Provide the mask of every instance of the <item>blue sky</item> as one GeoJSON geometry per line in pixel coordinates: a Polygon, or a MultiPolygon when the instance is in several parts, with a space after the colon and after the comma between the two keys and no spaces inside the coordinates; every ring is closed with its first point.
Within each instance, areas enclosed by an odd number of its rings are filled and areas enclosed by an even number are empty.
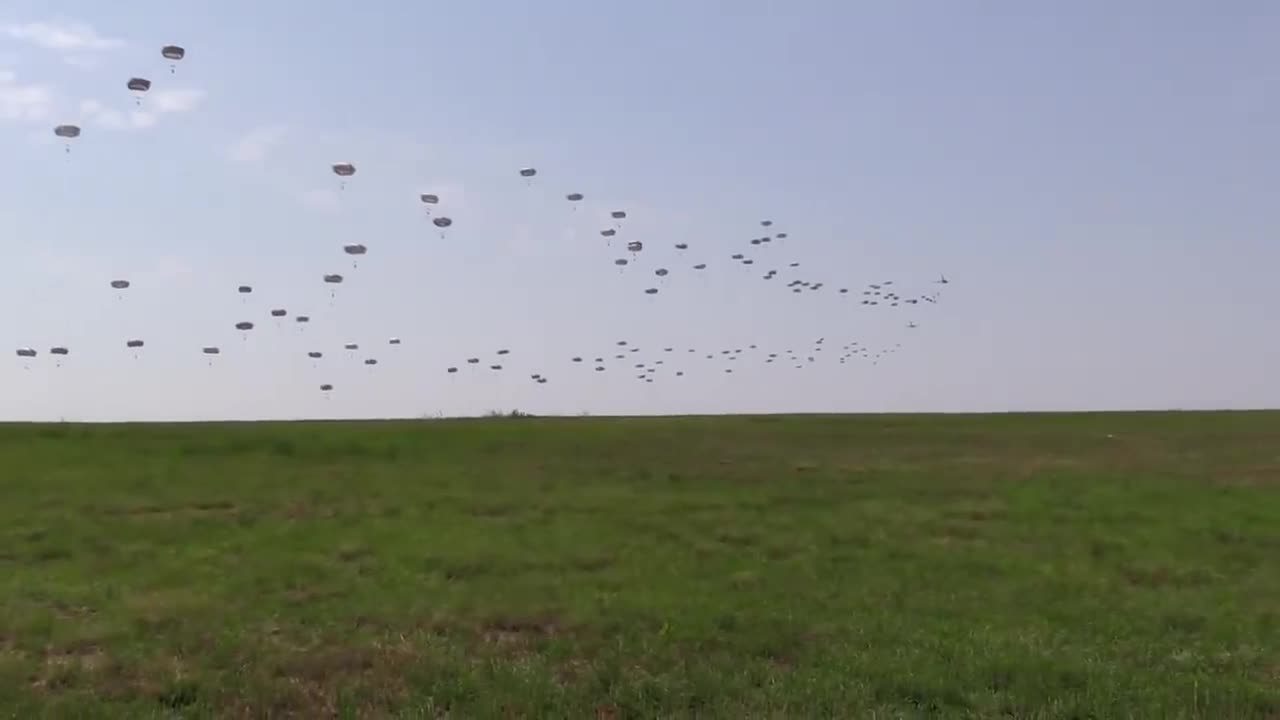
{"type": "Polygon", "coordinates": [[[0,221],[9,267],[3,286],[8,367],[0,367],[3,419],[113,420],[470,414],[515,407],[541,413],[880,411],[1260,407],[1280,404],[1280,305],[1272,288],[1280,262],[1280,47],[1280,8],[1269,2],[987,3],[710,0],[308,3],[304,18],[291,3],[10,0],[0,11],[0,135],[7,172],[0,174],[0,221]],[[668,363],[652,385],[610,356],[621,338],[652,362],[664,346],[707,352],[758,345],[728,376],[725,362],[668,363]],[[887,279],[908,293],[944,290],[939,304],[896,309],[860,307],[857,291],[887,279]],[[827,355],[803,370],[759,361],[765,351],[802,350],[826,336],[827,355]],[[900,350],[878,363],[835,363],[836,348],[849,341],[900,350]],[[435,191],[455,225],[442,237],[416,198],[435,191]],[[443,371],[509,347],[504,373],[443,371]],[[790,236],[763,249],[747,246],[765,217],[790,236]],[[609,248],[598,234],[615,207],[631,214],[609,248]],[[648,245],[622,274],[611,264],[629,238],[648,245]],[[69,121],[85,128],[67,155],[51,127],[69,121]],[[270,319],[273,306],[314,317],[306,330],[270,319]],[[135,74],[156,82],[139,107],[123,85],[135,74]],[[171,75],[159,47],[182,44],[189,53],[171,75]],[[792,295],[781,286],[793,278],[827,283],[821,291],[792,295]],[[566,360],[609,355],[609,372],[595,374],[566,360]],[[343,190],[329,166],[345,160],[359,169],[343,190]],[[353,241],[370,247],[356,269],[340,248],[353,241]],[[333,299],[320,277],[333,271],[348,277],[333,299]],[[60,368],[46,352],[53,344],[73,348],[60,368]],[[223,347],[212,368],[198,352],[204,344],[223,347]],[[148,343],[136,359],[123,344],[137,336],[148,343]],[[118,277],[134,283],[119,299],[108,283],[118,277]],[[526,164],[541,171],[531,185],[515,175],[526,164]],[[245,340],[233,327],[241,319],[259,325],[245,340]],[[750,269],[728,260],[737,251],[757,259],[750,269]],[[23,345],[42,351],[33,362],[14,356],[23,345]],[[576,209],[563,199],[569,191],[587,195],[576,209]],[[327,353],[317,368],[304,354],[311,349],[327,353]],[[245,301],[234,290],[247,282],[257,291],[245,301]]]}

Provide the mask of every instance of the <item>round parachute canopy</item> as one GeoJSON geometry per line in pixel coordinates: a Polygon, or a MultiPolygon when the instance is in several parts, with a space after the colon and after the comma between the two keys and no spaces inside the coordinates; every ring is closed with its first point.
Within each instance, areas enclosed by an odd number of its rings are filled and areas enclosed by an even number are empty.
{"type": "Polygon", "coordinates": [[[624,258],[619,258],[614,261],[614,264],[618,266],[624,266],[628,265],[629,261],[624,258]]]}
{"type": "Polygon", "coordinates": [[[614,219],[626,219],[627,215],[626,211],[619,210],[611,212],[611,217],[614,219]]]}
{"type": "Polygon", "coordinates": [[[616,345],[621,346],[625,346],[629,343],[625,340],[621,340],[616,342],[616,345]]]}
{"type": "Polygon", "coordinates": [[[309,358],[315,359],[319,359],[323,357],[323,353],[319,351],[311,351],[307,353],[309,358]]]}
{"type": "Polygon", "coordinates": [[[615,229],[606,229],[601,231],[600,232],[601,236],[606,237],[613,237],[617,234],[615,229]]]}
{"type": "Polygon", "coordinates": [[[202,348],[202,353],[208,355],[215,355],[220,354],[220,348],[213,346],[210,346],[202,348]]]}
{"type": "Polygon", "coordinates": [[[287,311],[284,309],[271,309],[270,313],[272,317],[283,317],[287,315],[287,311]]]}
{"type": "Polygon", "coordinates": [[[127,84],[127,88],[132,91],[142,93],[148,92],[152,84],[150,80],[143,78],[134,77],[129,80],[127,84]]]}
{"type": "Polygon", "coordinates": [[[434,205],[439,203],[439,199],[438,195],[434,194],[421,194],[420,199],[422,203],[427,204],[434,205]]]}
{"type": "Polygon", "coordinates": [[[698,264],[692,267],[696,270],[702,270],[706,269],[707,265],[705,264],[698,264]]]}
{"type": "Polygon", "coordinates": [[[254,329],[254,324],[252,322],[242,321],[235,324],[237,330],[246,331],[254,329]]]}
{"type": "Polygon", "coordinates": [[[679,250],[684,250],[688,249],[688,244],[686,243],[677,243],[676,245],[675,243],[675,248],[679,250]]]}
{"type": "Polygon", "coordinates": [[[126,280],[115,280],[110,282],[110,286],[114,289],[126,289],[130,287],[131,283],[126,280]]]}
{"type": "Polygon", "coordinates": [[[467,361],[468,364],[478,364],[479,362],[479,358],[468,358],[467,361]]]}
{"type": "Polygon", "coordinates": [[[447,373],[448,373],[452,374],[457,372],[459,368],[455,367],[451,367],[447,368],[447,373]]]}
{"type": "Polygon", "coordinates": [[[242,285],[237,288],[237,292],[241,294],[247,294],[252,293],[252,287],[247,285],[242,285]]]}
{"type": "Polygon", "coordinates": [[[54,134],[59,137],[70,139],[79,137],[81,133],[81,129],[78,125],[68,124],[66,125],[59,125],[54,128],[54,134]]]}
{"type": "Polygon", "coordinates": [[[798,262],[793,262],[789,264],[789,267],[796,268],[794,267],[799,267],[800,263],[798,262]]]}
{"type": "Polygon", "coordinates": [[[372,358],[367,358],[369,359],[364,360],[364,364],[370,366],[375,365],[379,362],[376,359],[372,358]]]}
{"type": "Polygon", "coordinates": [[[343,282],[343,276],[340,274],[325,274],[324,277],[324,282],[332,284],[339,284],[343,282]]]}
{"type": "Polygon", "coordinates": [[[185,56],[185,50],[183,47],[175,45],[167,45],[162,48],[161,53],[164,58],[174,61],[182,60],[185,56]]]}
{"type": "Polygon", "coordinates": [[[37,350],[30,348],[20,348],[16,350],[17,356],[29,358],[37,356],[37,350]]]}
{"type": "Polygon", "coordinates": [[[583,361],[583,357],[575,357],[571,359],[573,360],[572,361],[576,363],[579,363],[583,361]]]}
{"type": "Polygon", "coordinates": [[[628,243],[627,249],[632,252],[639,252],[643,250],[643,243],[640,241],[633,241],[628,243]]]}
{"type": "Polygon", "coordinates": [[[337,163],[332,165],[332,171],[337,175],[341,177],[349,177],[355,174],[356,170],[355,166],[350,163],[337,163]]]}
{"type": "Polygon", "coordinates": [[[392,345],[400,345],[401,343],[401,339],[399,338],[393,337],[389,339],[389,344],[392,345]]]}
{"type": "Polygon", "coordinates": [[[659,277],[664,277],[669,274],[668,270],[664,268],[660,268],[655,271],[655,275],[659,277]]]}
{"type": "Polygon", "coordinates": [[[742,260],[742,263],[746,265],[750,265],[754,263],[754,260],[750,259],[746,259],[742,260]]]}
{"type": "Polygon", "coordinates": [[[433,220],[434,225],[439,228],[446,228],[450,227],[453,223],[450,217],[438,217],[433,220]]]}
{"type": "Polygon", "coordinates": [[[767,220],[761,220],[761,225],[764,227],[769,227],[773,225],[773,221],[765,219],[767,220]]]}
{"type": "Polygon", "coordinates": [[[762,241],[761,239],[757,238],[750,240],[750,244],[755,245],[760,245],[762,241]]]}
{"type": "Polygon", "coordinates": [[[510,353],[511,352],[507,349],[501,349],[497,351],[497,355],[506,355],[510,353]]]}
{"type": "Polygon", "coordinates": [[[730,259],[738,260],[742,260],[745,256],[741,254],[733,254],[730,259]]]}
{"type": "Polygon", "coordinates": [[[363,255],[367,253],[367,247],[362,244],[348,244],[343,247],[345,253],[351,255],[363,255]]]}
{"type": "Polygon", "coordinates": [[[134,339],[136,340],[128,340],[125,345],[129,348],[139,348],[144,346],[145,344],[143,340],[134,339]]]}
{"type": "Polygon", "coordinates": [[[333,384],[320,384],[320,390],[324,392],[333,391],[333,384]]]}
{"type": "Polygon", "coordinates": [[[59,355],[64,356],[69,355],[69,349],[65,347],[61,346],[57,346],[50,349],[50,354],[55,355],[59,355]]]}
{"type": "Polygon", "coordinates": [[[490,369],[493,370],[497,371],[502,370],[502,365],[498,364],[490,365],[490,369]]]}
{"type": "Polygon", "coordinates": [[[658,289],[656,288],[649,288],[645,290],[645,294],[653,295],[658,293],[658,289]]]}
{"type": "Polygon", "coordinates": [[[310,317],[305,315],[299,315],[294,318],[297,323],[310,323],[310,317]]]}
{"type": "Polygon", "coordinates": [[[784,232],[776,233],[776,237],[779,239],[786,239],[788,236],[788,234],[784,232]]]}
{"type": "Polygon", "coordinates": [[[584,195],[580,193],[571,193],[566,195],[566,199],[571,202],[576,202],[580,201],[584,199],[584,195]]]}
{"type": "Polygon", "coordinates": [[[523,168],[519,171],[519,175],[522,177],[528,178],[536,176],[537,172],[536,168],[528,167],[527,168],[523,168]]]}
{"type": "Polygon", "coordinates": [[[348,343],[344,345],[344,349],[352,351],[358,350],[358,344],[354,343],[348,343]]]}
{"type": "Polygon", "coordinates": [[[598,366],[593,369],[597,372],[601,372],[605,371],[605,367],[603,366],[598,366]]]}

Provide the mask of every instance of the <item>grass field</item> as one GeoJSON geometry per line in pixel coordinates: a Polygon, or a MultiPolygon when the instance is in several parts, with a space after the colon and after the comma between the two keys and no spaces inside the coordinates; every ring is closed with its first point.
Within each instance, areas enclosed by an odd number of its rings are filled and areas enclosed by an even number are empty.
{"type": "Polygon", "coordinates": [[[116,426],[0,426],[0,590],[0,708],[16,717],[753,717],[1280,718],[1280,412],[1074,415],[763,417],[116,426]]]}

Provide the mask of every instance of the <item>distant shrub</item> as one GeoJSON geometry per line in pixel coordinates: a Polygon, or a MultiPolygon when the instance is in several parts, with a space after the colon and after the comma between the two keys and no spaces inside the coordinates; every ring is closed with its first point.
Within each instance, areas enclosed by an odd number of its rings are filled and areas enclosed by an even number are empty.
{"type": "Polygon", "coordinates": [[[537,416],[521,411],[517,409],[506,412],[499,410],[492,410],[486,413],[484,417],[493,419],[504,418],[513,419],[532,418],[537,416]]]}

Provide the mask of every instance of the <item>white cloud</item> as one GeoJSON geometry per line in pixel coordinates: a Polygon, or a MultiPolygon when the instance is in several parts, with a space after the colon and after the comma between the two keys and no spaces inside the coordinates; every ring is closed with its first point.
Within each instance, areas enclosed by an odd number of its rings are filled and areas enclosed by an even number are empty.
{"type": "Polygon", "coordinates": [[[144,101],[149,110],[159,113],[171,113],[186,112],[192,110],[202,102],[205,96],[205,91],[196,89],[175,89],[173,90],[161,90],[150,93],[144,101]]]}
{"type": "Polygon", "coordinates": [[[18,82],[15,74],[9,71],[0,70],[0,120],[38,121],[46,119],[50,115],[53,104],[53,92],[48,86],[35,84],[23,84],[18,82]]]}
{"type": "Polygon", "coordinates": [[[157,121],[156,115],[152,113],[143,111],[134,111],[129,115],[131,126],[135,128],[148,128],[154,126],[157,121]]]}
{"type": "Polygon", "coordinates": [[[341,206],[338,191],[330,189],[314,189],[300,193],[299,200],[304,206],[310,209],[323,212],[336,212],[341,206]]]}
{"type": "Polygon", "coordinates": [[[0,25],[0,32],[18,40],[28,42],[47,49],[65,52],[102,51],[124,46],[123,40],[100,35],[90,25],[80,23],[44,22],[0,25]]]}
{"type": "Polygon", "coordinates": [[[98,58],[92,56],[80,55],[73,55],[62,58],[67,65],[83,70],[92,70],[100,67],[100,62],[98,58]]]}
{"type": "Polygon", "coordinates": [[[253,129],[232,146],[230,153],[231,160],[241,163],[254,164],[263,162],[271,149],[283,140],[287,132],[287,127],[283,125],[271,125],[253,129]]]}

